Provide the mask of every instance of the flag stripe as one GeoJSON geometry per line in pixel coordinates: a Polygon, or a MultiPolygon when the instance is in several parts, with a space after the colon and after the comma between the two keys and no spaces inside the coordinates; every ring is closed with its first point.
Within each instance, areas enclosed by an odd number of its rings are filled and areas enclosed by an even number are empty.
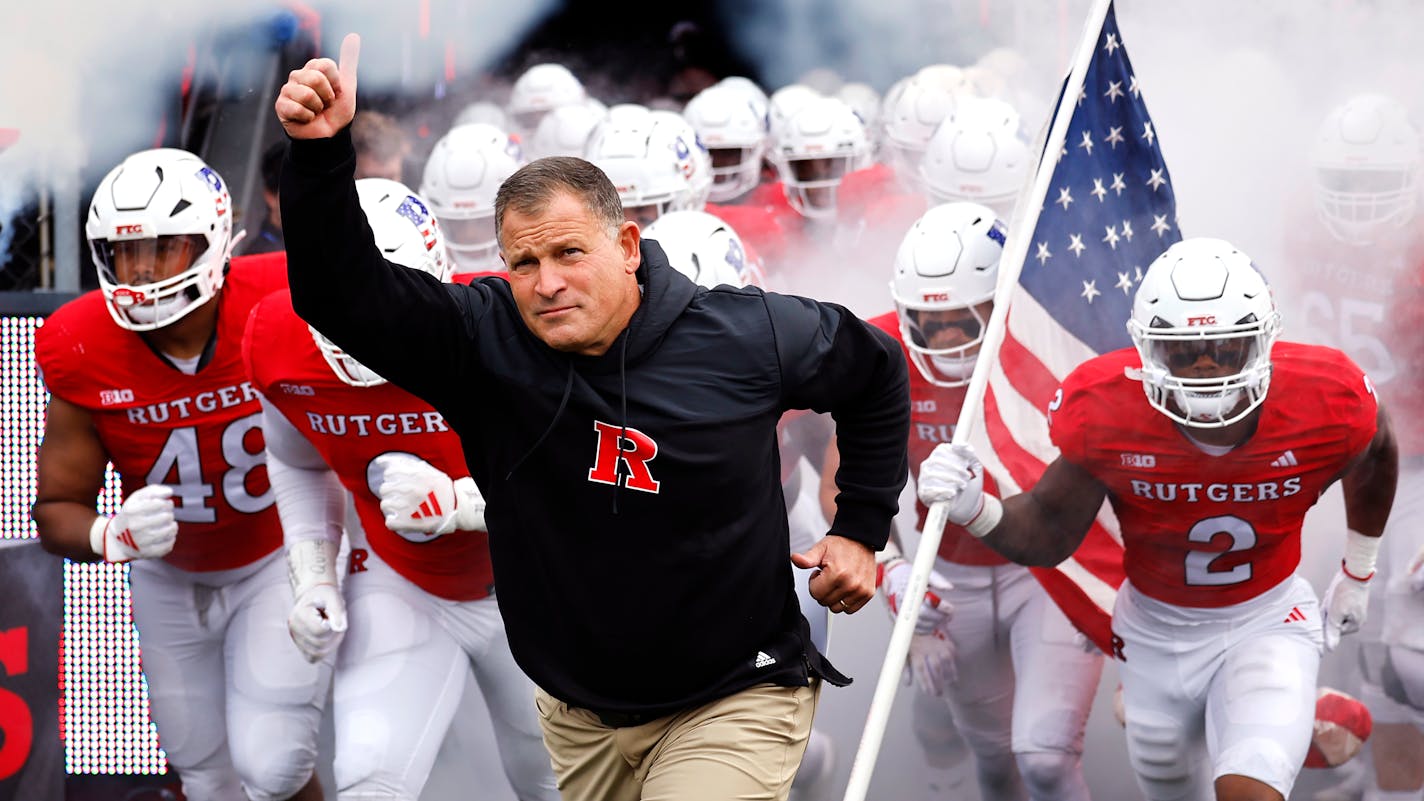
{"type": "MultiPolygon", "coordinates": [[[[1005,492],[1033,486],[1058,453],[1048,433],[1048,408],[1062,379],[1086,359],[1132,344],[1125,328],[1136,286],[1149,262],[1179,238],[1172,184],[1110,4],[1077,96],[1053,107],[1071,115],[1065,140],[1046,149],[1031,187],[1049,187],[1040,207],[1016,224],[1032,228],[1024,261],[1008,298],[1007,327],[970,437],[986,468],[1005,492]]],[[[1124,575],[1120,529],[1109,504],[1105,503],[1074,555],[1053,569],[1035,569],[1035,575],[1072,621],[1106,651],[1110,649],[1110,612],[1124,575]]]]}

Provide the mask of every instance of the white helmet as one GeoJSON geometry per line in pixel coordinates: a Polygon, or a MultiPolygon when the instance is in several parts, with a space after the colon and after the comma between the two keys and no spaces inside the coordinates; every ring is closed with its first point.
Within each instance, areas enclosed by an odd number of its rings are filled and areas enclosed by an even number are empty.
{"type": "Polygon", "coordinates": [[[451,128],[469,124],[482,123],[490,125],[504,131],[511,130],[511,122],[505,111],[495,103],[488,101],[477,101],[464,107],[455,118],[451,128]]]}
{"type": "Polygon", "coordinates": [[[779,132],[794,114],[807,104],[822,96],[814,90],[802,84],[791,84],[774,91],[769,99],[768,112],[768,126],[769,136],[774,145],[779,132]]]}
{"type": "Polygon", "coordinates": [[[1226,241],[1195,237],[1175,243],[1152,262],[1137,289],[1128,328],[1142,361],[1141,380],[1150,404],[1179,424],[1198,428],[1218,428],[1239,421],[1263,402],[1268,390],[1272,370],[1270,350],[1279,332],[1279,317],[1268,285],[1247,256],[1226,241]],[[1174,369],[1187,374],[1203,355],[1216,365],[1237,371],[1229,375],[1206,377],[1174,374],[1174,369]]]}
{"type": "Polygon", "coordinates": [[[932,204],[962,201],[976,202],[991,207],[1001,218],[1010,219],[1014,202],[1031,167],[1031,158],[1027,144],[1018,134],[1019,115],[1010,105],[1000,100],[971,98],[959,103],[954,113],[944,119],[928,143],[920,169],[920,179],[932,204]]]}
{"type": "MultiPolygon", "coordinates": [[[[449,281],[453,267],[446,252],[446,243],[438,223],[426,203],[406,186],[398,182],[381,178],[366,178],[355,181],[358,197],[377,247],[388,261],[430,274],[442,281],[449,281]]],[[[383,378],[347,354],[316,329],[309,326],[312,337],[322,355],[337,377],[346,384],[358,387],[367,387],[386,383],[383,378]]]]}
{"type": "Polygon", "coordinates": [[[563,65],[555,63],[542,63],[531,66],[519,77],[512,86],[507,108],[517,127],[524,133],[533,133],[545,113],[562,106],[584,103],[587,96],[582,83],[563,65]]]}
{"type": "Polygon", "coordinates": [[[715,84],[694,96],[684,109],[683,116],[692,126],[709,153],[713,181],[709,195],[711,200],[720,202],[734,199],[759,184],[761,161],[765,151],[767,130],[764,115],[759,114],[745,93],[715,84]]]}
{"type": "Polygon", "coordinates": [[[472,124],[454,128],[436,143],[426,164],[419,194],[428,200],[431,209],[441,221],[450,250],[466,270],[491,268],[497,264],[498,244],[494,234],[494,200],[499,187],[522,163],[519,144],[503,131],[487,124],[472,124]]]}
{"type": "Polygon", "coordinates": [[[873,136],[879,127],[881,108],[881,97],[870,85],[860,82],[851,82],[843,85],[835,96],[850,106],[862,119],[873,136]]]}
{"type": "Polygon", "coordinates": [[[1417,206],[1420,159],[1420,136],[1408,119],[1403,104],[1382,95],[1360,95],[1333,110],[1322,125],[1313,150],[1317,206],[1322,221],[1337,239],[1354,244],[1369,244],[1381,228],[1403,226],[1413,218],[1417,206]]]}
{"type": "Polygon", "coordinates": [[[763,127],[767,125],[766,120],[769,111],[770,103],[768,96],[756,83],[749,79],[741,76],[729,76],[719,81],[715,86],[735,92],[751,105],[758,116],[763,119],[763,127]]]}
{"type": "Polygon", "coordinates": [[[710,288],[720,285],[742,286],[748,283],[745,273],[749,267],[745,246],[732,227],[716,216],[702,211],[683,210],[670,212],[661,216],[643,231],[643,237],[657,240],[666,254],[671,266],[699,285],[710,288]]]}
{"type": "Polygon", "coordinates": [[[938,65],[934,68],[927,67],[906,83],[886,106],[884,122],[885,144],[889,152],[889,162],[904,182],[913,186],[919,175],[919,168],[929,142],[939,124],[954,111],[959,94],[940,73],[946,69],[958,70],[947,65],[938,65]]]}
{"type": "Polygon", "coordinates": [[[834,217],[837,207],[837,189],[847,173],[870,166],[871,150],[865,124],[846,103],[836,98],[815,98],[802,107],[777,134],[774,161],[778,169],[786,198],[794,209],[805,216],[815,218],[834,217]]]}
{"type": "Polygon", "coordinates": [[[712,163],[708,150],[691,124],[678,112],[654,109],[651,114],[661,125],[665,125],[675,133],[676,138],[691,143],[691,171],[687,173],[691,194],[688,203],[682,208],[702,210],[708,200],[713,183],[712,163]]]}
{"type": "Polygon", "coordinates": [[[556,108],[544,116],[529,142],[530,158],[541,158],[553,156],[583,156],[588,138],[593,130],[606,114],[589,103],[556,108]]]}
{"type": "Polygon", "coordinates": [[[128,157],[105,176],[94,194],[85,228],[107,308],[118,326],[135,331],[151,331],[174,323],[213,298],[222,286],[233,245],[243,234],[233,237],[230,193],[221,177],[196,155],[182,150],[165,148],[142,151],[128,157]],[[150,267],[148,273],[123,282],[118,272],[118,261],[150,267]]]}
{"type": "Polygon", "coordinates": [[[642,207],[653,207],[655,217],[672,210],[694,208],[695,190],[692,178],[700,169],[706,172],[710,181],[710,162],[700,162],[694,154],[700,148],[694,136],[687,135],[668,112],[634,111],[632,107],[614,106],[608,117],[595,128],[589,139],[585,157],[605,172],[616,187],[625,212],[642,207]]]}
{"type": "Polygon", "coordinates": [[[890,287],[897,311],[902,339],[922,376],[935,386],[954,387],[969,383],[988,320],[987,312],[979,307],[993,300],[1006,233],[1005,225],[987,206],[959,201],[932,207],[914,223],[903,239],[896,254],[890,287]],[[933,347],[934,334],[947,327],[958,327],[968,340],[949,347],[933,347]],[[969,312],[953,322],[922,323],[921,313],[962,310],[969,312]]]}

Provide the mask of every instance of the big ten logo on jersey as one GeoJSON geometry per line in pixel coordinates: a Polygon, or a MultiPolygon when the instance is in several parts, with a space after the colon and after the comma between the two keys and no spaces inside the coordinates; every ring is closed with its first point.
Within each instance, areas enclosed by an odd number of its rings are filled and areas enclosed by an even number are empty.
{"type": "MultiPolygon", "coordinates": [[[[256,403],[260,401],[260,396],[248,381],[240,384],[228,386],[158,403],[133,407],[126,410],[129,423],[140,425],[161,425],[173,420],[185,420],[200,415],[239,406],[245,403],[256,403]]],[[[104,403],[104,392],[101,392],[101,403],[104,403]]],[[[130,398],[128,402],[132,402],[132,392],[128,391],[130,398]]]]}
{"type": "Polygon", "coordinates": [[[350,436],[367,437],[375,435],[394,436],[449,432],[449,426],[438,411],[429,410],[414,412],[390,412],[375,414],[325,414],[309,411],[305,413],[309,429],[316,434],[331,436],[350,436]]]}
{"type": "Polygon", "coordinates": [[[436,222],[423,202],[414,196],[408,195],[397,208],[397,213],[411,222],[417,229],[421,235],[427,251],[433,250],[436,245],[436,222]]]}
{"type": "MultiPolygon", "coordinates": [[[[0,685],[0,781],[13,776],[23,767],[29,756],[34,738],[34,724],[33,715],[24,697],[0,685]]],[[[29,630],[25,626],[0,631],[0,672],[9,679],[28,673],[29,630]]]]}
{"type": "Polygon", "coordinates": [[[105,406],[118,405],[126,403],[132,403],[135,399],[135,395],[132,389],[126,388],[116,389],[100,390],[99,395],[100,405],[105,406]]]}
{"type": "Polygon", "coordinates": [[[1121,453],[1120,456],[1122,466],[1143,469],[1151,469],[1156,467],[1156,457],[1152,454],[1130,453],[1121,453]]]}
{"type": "Polygon", "coordinates": [[[277,386],[282,393],[288,395],[310,397],[315,396],[315,389],[308,385],[302,385],[280,382],[277,386]]]}
{"type": "Polygon", "coordinates": [[[648,463],[657,456],[658,446],[652,438],[637,429],[594,421],[597,438],[594,466],[589,470],[588,480],[597,483],[622,486],[641,491],[655,494],[659,493],[660,483],[653,477],[648,463]]]}

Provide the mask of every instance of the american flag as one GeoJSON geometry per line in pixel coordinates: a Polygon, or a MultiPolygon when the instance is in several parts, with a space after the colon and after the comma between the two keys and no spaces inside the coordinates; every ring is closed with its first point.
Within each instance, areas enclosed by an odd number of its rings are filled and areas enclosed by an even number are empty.
{"type": "MultiPolygon", "coordinates": [[[[1043,155],[1038,170],[1054,170],[1018,281],[1010,297],[1006,336],[990,375],[980,419],[970,440],[1005,497],[1031,487],[1058,452],[1049,440],[1046,411],[1062,379],[1078,365],[1096,355],[1132,345],[1126,329],[1133,294],[1148,264],[1179,238],[1173,189],[1154,129],[1110,4],[1060,151],[1043,155]]],[[[1054,569],[1035,569],[1034,573],[1071,620],[1104,651],[1110,654],[1110,612],[1123,576],[1121,543],[1116,520],[1106,506],[1074,556],[1054,569]]]]}

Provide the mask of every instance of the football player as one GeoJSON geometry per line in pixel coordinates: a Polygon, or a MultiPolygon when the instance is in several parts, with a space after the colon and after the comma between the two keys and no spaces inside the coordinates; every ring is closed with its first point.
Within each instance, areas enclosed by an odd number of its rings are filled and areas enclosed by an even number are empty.
{"type": "MultiPolygon", "coordinates": [[[[973,753],[982,797],[1000,799],[1088,799],[1081,761],[1086,722],[1102,669],[1103,655],[1088,646],[1026,568],[1012,563],[956,525],[945,530],[909,654],[908,669],[918,689],[914,704],[935,709],[916,710],[915,729],[930,765],[952,765],[956,726],[973,753]]],[[[896,310],[870,320],[902,343],[911,371],[912,436],[909,443],[912,470],[939,444],[950,441],[978,355],[990,312],[1005,238],[1004,224],[984,205],[960,202],[934,206],[912,225],[897,251],[890,287],[896,310]]],[[[910,562],[891,549],[879,566],[880,590],[892,619],[897,615],[912,571],[910,562]]],[[[828,451],[821,492],[822,508],[835,500],[834,472],[839,459],[833,446],[828,451]]],[[[920,503],[916,528],[922,529],[928,508],[920,503]]],[[[932,785],[947,781],[935,774],[932,785]]]]}
{"type": "Polygon", "coordinates": [[[617,188],[627,219],[645,227],[669,210],[702,210],[713,183],[711,160],[689,123],[673,112],[650,110],[639,106],[623,105],[614,107],[605,119],[594,129],[587,142],[585,157],[605,172],[617,188]]]}
{"type": "MultiPolygon", "coordinates": [[[[256,305],[247,326],[242,352],[250,380],[262,396],[272,483],[281,515],[294,597],[288,621],[292,637],[311,661],[323,660],[339,646],[334,692],[335,776],[340,798],[411,799],[419,797],[460,700],[471,666],[490,711],[506,775],[521,800],[559,798],[535,717],[532,682],[518,669],[510,652],[493,587],[482,497],[465,470],[460,441],[438,412],[361,365],[295,316],[288,293],[279,291],[256,305]],[[409,474],[440,478],[440,492],[417,500],[419,513],[430,525],[419,534],[394,531],[377,495],[384,483],[409,474]],[[349,522],[350,564],[343,587],[336,570],[345,489],[352,494],[358,518],[349,522]]],[[[449,280],[450,267],[441,230],[424,202],[402,184],[367,178],[355,184],[377,244],[391,261],[449,280]]]]}
{"type": "Polygon", "coordinates": [[[243,323],[254,303],[285,284],[285,257],[279,252],[229,261],[233,237],[230,194],[222,178],[198,157],[176,149],[153,149],[129,156],[99,183],[85,224],[101,287],[60,307],[36,334],[36,359],[52,395],[37,461],[37,499],[33,513],[42,543],[49,551],[75,560],[129,563],[134,622],[140,634],[152,716],[162,745],[190,800],[320,798],[314,774],[317,731],[330,677],[329,662],[307,662],[292,642],[283,621],[293,599],[279,553],[282,535],[265,465],[259,397],[243,373],[240,354],[243,323]],[[124,501],[115,516],[95,516],[95,501],[111,461],[122,482],[124,501]]]}
{"type": "Polygon", "coordinates": [[[531,66],[517,78],[511,88],[506,110],[516,130],[510,131],[525,139],[532,137],[543,117],[555,108],[585,103],[588,98],[585,88],[576,76],[565,66],[555,63],[540,63],[531,66]]]}
{"type": "MultiPolygon", "coordinates": [[[[494,234],[494,198],[500,184],[524,162],[519,144],[505,132],[489,124],[476,123],[454,127],[436,143],[425,166],[420,192],[440,222],[442,232],[454,257],[458,273],[465,274],[503,270],[494,234]]],[[[460,274],[455,276],[455,282],[461,282],[460,274]]]]}
{"type": "Polygon", "coordinates": [[[1054,566],[1075,551],[1106,498],[1120,521],[1127,579],[1118,592],[1113,617],[1114,655],[1120,662],[1130,762],[1148,799],[1204,798],[1209,792],[1200,775],[1202,749],[1218,801],[1281,800],[1289,795],[1310,744],[1321,648],[1331,649],[1362,624],[1382,532],[1395,494],[1398,449],[1368,377],[1344,353],[1325,347],[1276,341],[1280,325],[1270,288],[1247,256],[1223,240],[1200,238],[1178,242],[1153,261],[1138,287],[1128,327],[1135,346],[1092,358],[1067,375],[1047,410],[1052,441],[1061,451],[1031,490],[1001,502],[983,491],[982,466],[970,445],[938,445],[920,469],[919,494],[923,503],[948,502],[949,519],[1017,563],[1054,566]],[[1341,566],[1322,598],[1297,574],[1303,517],[1327,487],[1342,483],[1348,527],[1341,566]]]}

